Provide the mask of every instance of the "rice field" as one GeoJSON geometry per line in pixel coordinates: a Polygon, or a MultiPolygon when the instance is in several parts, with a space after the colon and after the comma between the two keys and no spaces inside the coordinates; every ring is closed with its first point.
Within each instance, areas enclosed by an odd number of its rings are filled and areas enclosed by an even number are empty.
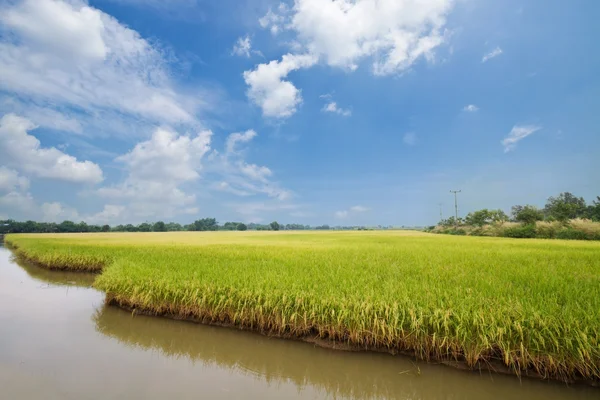
{"type": "Polygon", "coordinates": [[[443,236],[416,232],[389,231],[383,232],[199,232],[8,235],[6,240],[20,256],[49,268],[101,271],[93,285],[106,292],[107,302],[146,313],[191,319],[207,323],[226,324],[286,337],[317,337],[361,348],[413,354],[420,359],[459,361],[472,368],[504,366],[517,375],[534,375],[567,381],[581,379],[599,382],[600,378],[600,242],[443,236]]]}

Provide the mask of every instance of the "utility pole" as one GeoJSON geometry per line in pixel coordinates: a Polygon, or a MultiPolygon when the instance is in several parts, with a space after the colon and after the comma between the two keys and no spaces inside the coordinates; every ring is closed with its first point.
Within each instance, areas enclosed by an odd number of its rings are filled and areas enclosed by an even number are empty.
{"type": "Polygon", "coordinates": [[[440,222],[443,221],[442,207],[443,203],[438,203],[438,204],[440,208],[440,222]]]}
{"type": "Polygon", "coordinates": [[[458,214],[457,197],[457,193],[461,193],[461,190],[450,190],[450,192],[454,194],[455,204],[455,227],[458,223],[458,214]]]}

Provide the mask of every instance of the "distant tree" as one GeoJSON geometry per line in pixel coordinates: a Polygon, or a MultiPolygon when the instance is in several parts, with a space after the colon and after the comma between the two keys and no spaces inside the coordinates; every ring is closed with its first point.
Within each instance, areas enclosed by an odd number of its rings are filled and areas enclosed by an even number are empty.
{"type": "Polygon", "coordinates": [[[182,225],[178,223],[170,222],[166,224],[166,230],[169,231],[182,231],[183,229],[182,225]]]}
{"type": "Polygon", "coordinates": [[[146,222],[139,224],[137,230],[140,232],[149,232],[152,230],[152,226],[148,223],[146,222]]]}
{"type": "Polygon", "coordinates": [[[110,230],[110,226],[105,224],[105,225],[102,226],[102,232],[109,232],[110,230]]]}
{"type": "Polygon", "coordinates": [[[514,221],[519,222],[526,224],[533,224],[537,221],[540,221],[544,219],[544,212],[536,207],[532,205],[526,205],[524,206],[513,206],[511,213],[514,221]]]}
{"type": "Polygon", "coordinates": [[[239,223],[237,226],[237,230],[240,231],[245,231],[249,228],[243,223],[239,223]]]}
{"type": "Polygon", "coordinates": [[[58,231],[67,233],[72,232],[76,232],[77,230],[77,226],[74,222],[66,220],[67,221],[64,221],[58,225],[58,231]]]}
{"type": "Polygon", "coordinates": [[[467,225],[478,226],[482,226],[496,222],[502,222],[508,220],[508,217],[505,212],[499,209],[495,210],[482,209],[482,210],[477,211],[470,213],[466,216],[465,221],[467,225]]]}
{"type": "Polygon", "coordinates": [[[564,221],[571,219],[585,216],[587,210],[585,200],[581,197],[577,197],[568,192],[564,192],[556,197],[550,197],[547,202],[544,209],[544,213],[546,217],[551,217],[556,220],[565,222],[564,221]]]}
{"type": "Polygon", "coordinates": [[[240,223],[241,222],[226,222],[222,227],[221,229],[230,231],[237,230],[237,228],[240,223]]]}
{"type": "Polygon", "coordinates": [[[586,218],[590,219],[594,221],[600,221],[600,196],[597,196],[593,203],[587,207],[586,214],[586,218]]]}
{"type": "Polygon", "coordinates": [[[274,221],[270,223],[270,226],[271,230],[275,231],[279,231],[280,230],[280,226],[278,222],[276,221],[274,221]]]}
{"type": "Polygon", "coordinates": [[[192,230],[199,231],[214,231],[218,230],[218,226],[217,222],[215,218],[205,218],[198,220],[194,221],[192,230]]]}
{"type": "Polygon", "coordinates": [[[138,231],[138,228],[131,224],[126,224],[124,228],[126,232],[134,232],[138,231]]]}
{"type": "Polygon", "coordinates": [[[159,221],[153,224],[152,230],[155,232],[163,232],[167,231],[167,229],[165,224],[163,221],[159,221]]]}
{"type": "Polygon", "coordinates": [[[482,226],[490,222],[490,212],[487,208],[473,212],[469,213],[466,217],[465,220],[468,225],[478,226],[482,226]]]}
{"type": "Polygon", "coordinates": [[[457,226],[462,225],[465,221],[461,218],[460,217],[457,219],[453,216],[450,217],[441,221],[440,224],[442,226],[446,227],[457,226]]]}

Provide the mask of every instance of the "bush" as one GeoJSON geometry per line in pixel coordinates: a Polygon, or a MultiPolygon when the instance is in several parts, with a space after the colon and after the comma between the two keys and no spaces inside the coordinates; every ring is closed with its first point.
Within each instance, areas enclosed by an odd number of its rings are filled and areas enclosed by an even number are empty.
{"type": "Polygon", "coordinates": [[[577,218],[569,221],[569,226],[573,229],[577,231],[584,232],[589,240],[600,240],[600,224],[592,221],[588,219],[583,219],[577,218]]]}
{"type": "Polygon", "coordinates": [[[537,238],[552,239],[556,238],[557,233],[561,228],[561,224],[557,222],[538,221],[536,224],[536,228],[537,238]]]}
{"type": "Polygon", "coordinates": [[[586,240],[590,239],[586,233],[582,231],[573,229],[573,228],[568,227],[570,228],[565,228],[558,231],[556,237],[557,239],[576,240],[586,240]]]}
{"type": "Polygon", "coordinates": [[[527,225],[508,227],[502,231],[502,236],[506,237],[515,238],[536,238],[536,232],[535,225],[531,224],[527,225]]]}

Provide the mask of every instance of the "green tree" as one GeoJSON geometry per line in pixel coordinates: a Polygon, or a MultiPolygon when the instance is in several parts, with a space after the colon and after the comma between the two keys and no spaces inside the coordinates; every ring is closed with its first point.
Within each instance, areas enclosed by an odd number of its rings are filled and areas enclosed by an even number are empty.
{"type": "Polygon", "coordinates": [[[523,206],[512,206],[512,212],[513,220],[525,224],[533,224],[537,221],[540,221],[544,219],[544,215],[543,211],[532,205],[527,205],[523,206]]]}
{"type": "Polygon", "coordinates": [[[205,218],[198,220],[194,221],[192,230],[199,231],[214,231],[218,230],[218,226],[217,222],[215,218],[205,218]]]}
{"type": "Polygon", "coordinates": [[[59,224],[58,229],[59,232],[66,232],[64,233],[72,232],[76,232],[77,230],[77,226],[74,222],[66,220],[59,224]]]}
{"type": "Polygon", "coordinates": [[[280,226],[278,222],[276,221],[274,221],[270,223],[270,226],[271,230],[275,231],[279,231],[280,230],[280,226]]]}
{"type": "Polygon", "coordinates": [[[577,197],[568,192],[564,192],[556,197],[550,197],[547,202],[544,209],[544,213],[546,217],[550,217],[559,221],[567,221],[567,220],[580,217],[585,216],[587,210],[585,200],[581,197],[577,197]]]}
{"type": "Polygon", "coordinates": [[[600,221],[600,196],[597,196],[593,203],[587,207],[586,214],[586,218],[590,219],[594,221],[600,221]]]}
{"type": "Polygon", "coordinates": [[[152,230],[155,232],[166,232],[167,230],[165,223],[162,221],[158,221],[153,225],[152,230]]]}
{"type": "Polygon", "coordinates": [[[182,231],[183,229],[182,225],[178,223],[171,222],[166,224],[166,230],[169,231],[182,231]]]}
{"type": "Polygon", "coordinates": [[[245,231],[249,228],[243,223],[239,223],[237,226],[237,230],[240,231],[245,231]]]}
{"type": "Polygon", "coordinates": [[[149,223],[145,222],[139,225],[137,229],[140,232],[150,232],[152,229],[152,227],[149,223]]]}
{"type": "Polygon", "coordinates": [[[102,232],[109,232],[110,230],[110,226],[108,225],[103,225],[102,228],[102,232]]]}

